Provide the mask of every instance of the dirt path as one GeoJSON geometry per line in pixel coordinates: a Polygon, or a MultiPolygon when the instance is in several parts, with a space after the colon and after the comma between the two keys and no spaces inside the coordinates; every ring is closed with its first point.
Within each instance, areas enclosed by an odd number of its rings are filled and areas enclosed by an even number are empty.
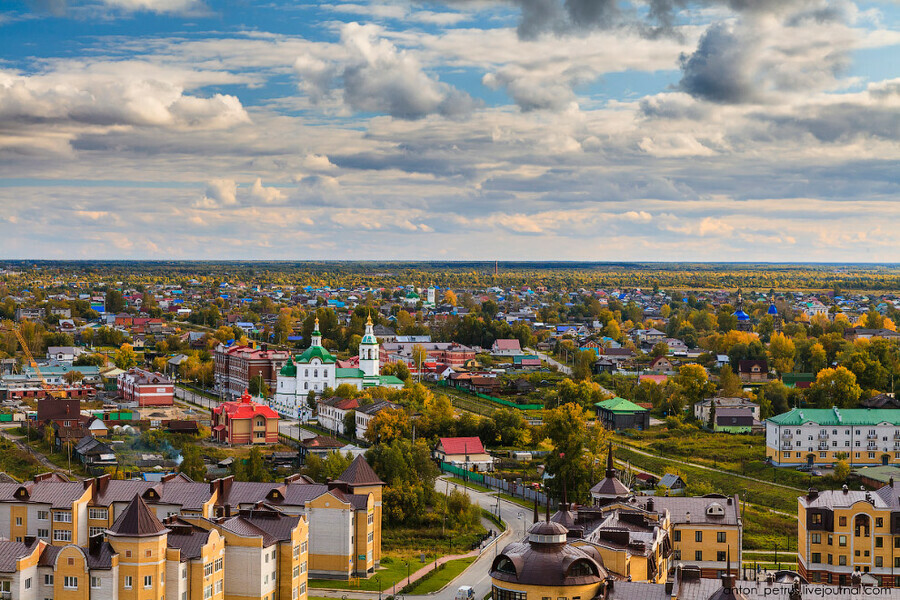
{"type": "MultiPolygon", "coordinates": [[[[65,472],[66,470],[52,462],[42,454],[24,442],[24,438],[20,436],[15,436],[9,433],[5,427],[0,430],[0,436],[12,442],[21,449],[32,456],[51,471],[65,472]]],[[[71,476],[78,480],[82,480],[85,478],[72,474],[71,476]]]]}

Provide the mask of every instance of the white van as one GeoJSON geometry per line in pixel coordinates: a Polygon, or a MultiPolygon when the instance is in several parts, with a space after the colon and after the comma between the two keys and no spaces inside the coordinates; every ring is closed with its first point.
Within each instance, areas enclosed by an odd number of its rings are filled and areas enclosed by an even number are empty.
{"type": "Polygon", "coordinates": [[[470,586],[463,586],[459,587],[454,600],[474,600],[474,589],[470,586]]]}

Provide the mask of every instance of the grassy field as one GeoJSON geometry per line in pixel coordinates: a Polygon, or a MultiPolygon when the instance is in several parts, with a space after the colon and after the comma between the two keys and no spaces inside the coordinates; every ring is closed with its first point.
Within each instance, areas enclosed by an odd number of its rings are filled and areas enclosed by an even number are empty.
{"type": "Polygon", "coordinates": [[[749,480],[731,476],[729,474],[692,467],[661,458],[644,456],[625,448],[616,449],[616,459],[630,462],[634,468],[645,469],[657,474],[678,473],[685,479],[688,485],[688,495],[716,492],[729,495],[738,494],[743,498],[751,499],[755,504],[794,514],[797,512],[797,497],[804,491],[768,485],[767,483],[749,480]]]}
{"type": "Polygon", "coordinates": [[[658,427],[644,432],[629,431],[615,436],[618,441],[653,453],[691,462],[793,487],[805,491],[811,484],[821,489],[828,487],[838,488],[842,482],[835,482],[827,477],[813,477],[809,474],[788,468],[777,469],[765,463],[765,438],[760,435],[714,433],[688,428],[674,431],[658,427]]]}
{"type": "Polygon", "coordinates": [[[48,469],[29,453],[23,450],[10,441],[4,439],[0,441],[0,471],[4,472],[22,481],[33,478],[36,475],[46,471],[48,469]]]}
{"type": "MultiPolygon", "coordinates": [[[[407,576],[407,563],[394,556],[387,555],[382,558],[381,567],[375,574],[367,579],[355,579],[348,581],[344,581],[324,579],[309,579],[309,588],[374,591],[388,590],[395,584],[400,587],[407,576]]],[[[418,561],[410,560],[410,568],[413,572],[422,566],[418,561]]]]}
{"type": "Polygon", "coordinates": [[[419,595],[438,591],[454,579],[476,560],[477,557],[468,557],[450,561],[444,564],[437,570],[433,571],[417,582],[406,593],[419,595]]]}
{"type": "Polygon", "coordinates": [[[744,506],[744,525],[743,548],[753,550],[770,550],[776,547],[787,548],[789,544],[796,549],[798,530],[798,524],[796,519],[772,512],[759,506],[744,506]]]}

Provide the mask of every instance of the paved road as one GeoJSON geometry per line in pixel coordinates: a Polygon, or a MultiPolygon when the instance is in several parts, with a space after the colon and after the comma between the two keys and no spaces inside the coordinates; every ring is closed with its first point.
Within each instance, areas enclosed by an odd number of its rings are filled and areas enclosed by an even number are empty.
{"type": "MultiPolygon", "coordinates": [[[[522,539],[526,528],[531,525],[533,512],[517,504],[500,499],[498,504],[498,498],[492,493],[482,493],[448,481],[440,477],[434,486],[442,493],[455,489],[467,492],[474,503],[496,514],[499,506],[500,518],[509,525],[509,529],[498,541],[483,551],[480,557],[440,592],[426,595],[405,595],[403,600],[454,600],[458,588],[463,585],[473,586],[476,600],[482,598],[491,590],[489,569],[497,553],[508,544],[522,539]]],[[[310,596],[345,598],[349,600],[372,600],[378,598],[378,592],[330,591],[320,589],[310,589],[310,596]]]]}
{"type": "Polygon", "coordinates": [[[537,355],[542,360],[547,362],[550,364],[555,365],[560,372],[567,375],[571,375],[572,371],[571,367],[565,365],[559,362],[550,356],[534,349],[528,348],[527,350],[537,355]]]}

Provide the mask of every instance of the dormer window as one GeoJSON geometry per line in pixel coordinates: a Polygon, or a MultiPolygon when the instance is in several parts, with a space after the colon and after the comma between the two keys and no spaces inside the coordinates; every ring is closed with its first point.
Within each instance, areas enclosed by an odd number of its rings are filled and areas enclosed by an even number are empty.
{"type": "Polygon", "coordinates": [[[725,512],[723,507],[717,503],[713,503],[709,505],[706,512],[708,516],[724,516],[725,512]]]}
{"type": "Polygon", "coordinates": [[[510,559],[504,556],[502,556],[497,562],[496,566],[494,570],[499,572],[513,575],[517,575],[517,573],[514,565],[510,559]]]}

